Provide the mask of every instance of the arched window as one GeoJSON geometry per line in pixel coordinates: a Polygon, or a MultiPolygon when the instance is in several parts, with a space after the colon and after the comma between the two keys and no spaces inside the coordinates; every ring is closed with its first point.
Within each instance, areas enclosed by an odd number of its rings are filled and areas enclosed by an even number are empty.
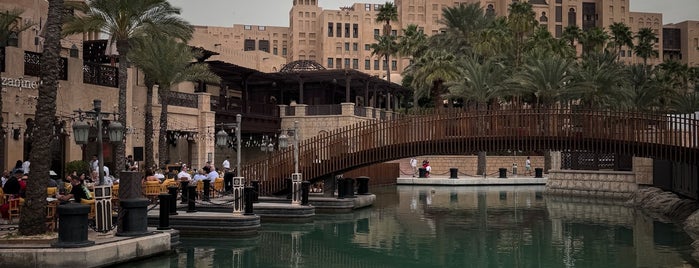
{"type": "Polygon", "coordinates": [[[540,22],[544,23],[548,22],[548,19],[546,15],[546,12],[542,12],[542,13],[539,19],[540,21],[540,22]]]}
{"type": "Polygon", "coordinates": [[[574,8],[570,8],[568,14],[568,24],[569,26],[576,25],[576,12],[574,8]]]}
{"type": "Polygon", "coordinates": [[[489,16],[494,16],[495,14],[494,6],[491,4],[490,3],[487,7],[486,11],[486,15],[489,16]]]}

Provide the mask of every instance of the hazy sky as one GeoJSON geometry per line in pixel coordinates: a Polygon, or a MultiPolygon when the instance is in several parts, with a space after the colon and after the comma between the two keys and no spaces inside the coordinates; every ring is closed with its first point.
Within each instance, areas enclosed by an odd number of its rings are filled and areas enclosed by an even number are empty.
{"type": "MultiPolygon", "coordinates": [[[[289,11],[292,5],[292,0],[168,0],[175,6],[182,8],[182,15],[191,23],[195,25],[224,26],[230,26],[234,24],[241,24],[275,26],[289,26],[289,11]]],[[[631,3],[630,12],[648,12],[663,13],[663,24],[678,22],[686,20],[699,20],[699,0],[629,0],[631,3]]],[[[385,3],[386,0],[318,0],[320,6],[326,9],[338,9],[342,6],[350,6],[354,3],[385,3]]]]}

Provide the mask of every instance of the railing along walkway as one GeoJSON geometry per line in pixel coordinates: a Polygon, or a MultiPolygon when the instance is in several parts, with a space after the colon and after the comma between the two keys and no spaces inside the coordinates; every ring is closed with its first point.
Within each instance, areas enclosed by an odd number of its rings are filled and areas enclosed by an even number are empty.
{"type": "MultiPolygon", "coordinates": [[[[402,117],[392,121],[369,121],[339,129],[299,142],[299,169],[306,181],[330,174],[336,174],[367,165],[418,155],[440,154],[445,155],[474,154],[480,151],[504,151],[512,149],[528,151],[559,150],[585,150],[625,154],[690,163],[697,160],[699,124],[694,115],[673,115],[630,112],[558,109],[512,109],[476,111],[472,110],[402,117]]],[[[261,180],[261,195],[275,193],[285,188],[284,178],[288,178],[294,170],[293,149],[289,148],[269,155],[269,157],[242,167],[242,175],[247,178],[261,180]],[[268,175],[266,181],[262,178],[266,170],[268,175]]]]}

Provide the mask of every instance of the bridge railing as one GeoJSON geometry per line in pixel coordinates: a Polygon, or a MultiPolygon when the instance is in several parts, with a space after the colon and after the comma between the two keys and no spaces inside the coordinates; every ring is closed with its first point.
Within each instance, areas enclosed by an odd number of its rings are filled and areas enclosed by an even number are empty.
{"type": "MultiPolygon", "coordinates": [[[[695,115],[678,115],[652,114],[633,112],[557,109],[529,109],[510,108],[494,110],[469,110],[409,116],[387,121],[367,121],[335,130],[300,142],[299,149],[299,166],[305,180],[311,179],[385,161],[417,155],[436,154],[474,154],[480,151],[506,151],[511,149],[529,151],[558,150],[586,150],[604,152],[612,152],[682,161],[696,161],[699,144],[697,140],[699,125],[695,115]]],[[[262,183],[262,194],[272,194],[285,187],[283,178],[288,178],[294,169],[293,149],[289,148],[272,154],[267,168],[264,161],[254,162],[242,168],[243,177],[258,178],[268,168],[268,180],[262,183]]]]}

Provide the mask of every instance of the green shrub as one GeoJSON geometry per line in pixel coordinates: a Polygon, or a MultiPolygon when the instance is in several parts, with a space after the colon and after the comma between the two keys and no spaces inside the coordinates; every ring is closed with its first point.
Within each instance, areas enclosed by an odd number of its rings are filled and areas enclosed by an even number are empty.
{"type": "Polygon", "coordinates": [[[66,175],[72,174],[74,171],[79,175],[83,173],[87,175],[89,175],[89,163],[86,161],[79,160],[75,160],[75,161],[68,162],[66,165],[65,172],[66,175]]]}

